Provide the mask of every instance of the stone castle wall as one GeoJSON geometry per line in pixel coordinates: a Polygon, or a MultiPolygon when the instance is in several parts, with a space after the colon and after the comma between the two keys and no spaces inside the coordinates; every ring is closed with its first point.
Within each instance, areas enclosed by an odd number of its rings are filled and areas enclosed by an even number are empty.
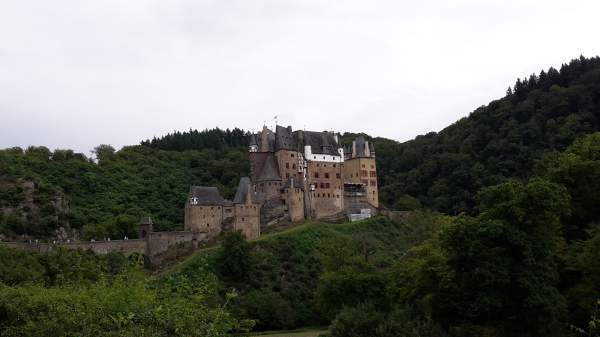
{"type": "Polygon", "coordinates": [[[260,235],[260,204],[235,204],[235,215],[233,229],[237,231],[238,229],[245,235],[246,239],[251,240],[257,239],[260,235]]]}
{"type": "Polygon", "coordinates": [[[309,207],[311,211],[311,217],[316,218],[322,218],[337,214],[343,211],[343,197],[342,170],[341,163],[323,162],[313,162],[308,162],[307,173],[307,179],[309,189],[308,196],[309,207]],[[310,188],[314,185],[314,190],[310,188]]]}
{"type": "Polygon", "coordinates": [[[174,231],[172,232],[153,232],[149,234],[148,239],[146,255],[153,256],[161,253],[166,251],[170,247],[177,244],[182,243],[193,243],[194,240],[198,238],[199,235],[203,238],[207,236],[204,234],[197,234],[196,236],[194,233],[187,231],[174,231]]]}
{"type": "Polygon", "coordinates": [[[107,254],[113,252],[117,252],[126,254],[137,253],[146,253],[147,245],[147,241],[140,239],[131,239],[129,240],[95,241],[95,242],[88,241],[84,242],[58,243],[32,243],[10,242],[1,243],[9,247],[44,254],[48,253],[58,247],[62,247],[70,249],[77,249],[85,251],[90,250],[97,254],[107,254]]]}
{"type": "Polygon", "coordinates": [[[377,178],[375,158],[369,157],[360,157],[346,160],[343,166],[343,172],[344,182],[360,183],[365,184],[369,202],[375,207],[379,207],[378,193],[377,178]]]}
{"type": "Polygon", "coordinates": [[[304,203],[304,194],[301,188],[295,187],[291,188],[286,188],[285,193],[286,191],[285,198],[287,207],[287,211],[291,222],[299,222],[304,220],[305,218],[304,214],[305,210],[304,203]]]}
{"type": "Polygon", "coordinates": [[[184,226],[185,231],[201,233],[210,233],[210,235],[215,236],[221,232],[221,225],[223,221],[223,210],[221,206],[192,205],[187,201],[185,213],[184,226]]]}

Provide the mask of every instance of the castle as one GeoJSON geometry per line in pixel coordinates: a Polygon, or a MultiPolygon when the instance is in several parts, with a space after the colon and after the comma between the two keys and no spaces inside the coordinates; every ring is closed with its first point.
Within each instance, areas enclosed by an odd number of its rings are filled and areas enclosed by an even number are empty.
{"type": "Polygon", "coordinates": [[[256,239],[264,228],[283,221],[297,222],[309,219],[335,220],[345,218],[352,220],[369,217],[376,212],[379,206],[376,164],[373,144],[367,141],[361,136],[355,139],[351,146],[343,147],[340,141],[340,135],[333,132],[318,132],[299,130],[293,131],[290,126],[284,127],[277,125],[274,132],[264,125],[261,132],[252,135],[249,144],[250,176],[241,179],[233,201],[225,200],[215,187],[191,186],[185,208],[185,231],[201,234],[207,237],[214,237],[224,230],[241,230],[248,239],[256,239]]]}
{"type": "Polygon", "coordinates": [[[291,127],[276,126],[274,132],[264,126],[261,132],[252,135],[249,144],[250,176],[241,178],[232,202],[223,198],[216,187],[191,186],[184,208],[184,231],[154,232],[151,218],[143,217],[139,224],[139,239],[74,242],[6,242],[8,246],[42,253],[46,253],[58,246],[75,249],[88,250],[101,254],[112,252],[132,253],[139,252],[156,261],[160,260],[160,255],[174,245],[185,244],[195,248],[202,242],[210,241],[224,231],[240,231],[250,240],[258,238],[263,230],[270,226],[284,222],[293,223],[311,219],[335,221],[347,218],[351,221],[370,217],[379,211],[377,175],[374,146],[361,136],[356,138],[350,146],[343,147],[340,141],[340,135],[334,132],[292,131],[291,127]]]}

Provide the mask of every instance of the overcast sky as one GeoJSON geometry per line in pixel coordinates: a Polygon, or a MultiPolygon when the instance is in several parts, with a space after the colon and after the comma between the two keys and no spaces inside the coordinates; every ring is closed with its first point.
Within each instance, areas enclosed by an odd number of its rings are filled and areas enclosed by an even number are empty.
{"type": "Polygon", "coordinates": [[[176,130],[241,127],[252,131],[271,124],[277,114],[280,124],[312,130],[361,131],[402,141],[430,131],[437,131],[491,100],[501,97],[516,79],[580,56],[600,55],[600,1],[461,0],[419,1],[345,1],[308,0],[288,1],[114,0],[92,1],[0,0],[0,148],[41,144],[52,148],[72,148],[87,154],[96,144],[107,143],[119,147],[176,130]]]}

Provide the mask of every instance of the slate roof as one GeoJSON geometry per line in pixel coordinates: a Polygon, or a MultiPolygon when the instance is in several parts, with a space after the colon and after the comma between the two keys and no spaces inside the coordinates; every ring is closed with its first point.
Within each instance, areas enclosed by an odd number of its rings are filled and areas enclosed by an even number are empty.
{"type": "Polygon", "coordinates": [[[255,194],[253,190],[252,191],[252,186],[251,181],[249,177],[242,177],[239,182],[233,202],[235,204],[241,204],[245,203],[245,200],[247,193],[251,193],[251,198],[252,202],[256,202],[255,194]]]}
{"type": "Polygon", "coordinates": [[[226,203],[226,201],[220,194],[216,187],[198,186],[191,186],[190,192],[192,197],[197,197],[197,205],[222,205],[226,203]]]}
{"type": "Polygon", "coordinates": [[[258,145],[257,139],[257,135],[253,133],[253,134],[250,135],[249,145],[258,145]]]}
{"type": "Polygon", "coordinates": [[[281,180],[279,173],[278,164],[274,155],[268,155],[260,173],[258,174],[257,181],[264,181],[281,180]]]}
{"type": "Polygon", "coordinates": [[[276,126],[275,141],[275,150],[285,149],[290,150],[297,150],[297,138],[296,133],[293,133],[291,126],[283,127],[278,125],[276,126]]]}
{"type": "Polygon", "coordinates": [[[340,145],[336,142],[334,134],[331,132],[322,132],[304,131],[303,134],[304,146],[311,146],[312,153],[319,154],[335,155],[339,155],[338,149],[340,145]]]}
{"type": "Polygon", "coordinates": [[[370,156],[373,156],[375,152],[374,147],[372,142],[367,142],[363,136],[358,136],[354,141],[354,142],[356,146],[356,153],[352,153],[352,146],[348,147],[347,151],[351,156],[360,157],[366,157],[365,151],[366,149],[367,144],[368,144],[369,152],[370,152],[370,156]]]}
{"type": "Polygon", "coordinates": [[[365,140],[363,136],[360,136],[355,139],[356,150],[356,154],[353,154],[357,157],[364,157],[365,155],[365,140]]]}
{"type": "Polygon", "coordinates": [[[271,131],[269,129],[268,135],[267,133],[268,147],[269,152],[274,152],[275,150],[275,141],[276,143],[275,134],[271,131]]]}

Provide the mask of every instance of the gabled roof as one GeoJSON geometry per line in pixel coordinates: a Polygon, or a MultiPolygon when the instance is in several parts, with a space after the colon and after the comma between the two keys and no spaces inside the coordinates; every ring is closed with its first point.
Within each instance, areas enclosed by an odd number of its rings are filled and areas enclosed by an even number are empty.
{"type": "Polygon", "coordinates": [[[245,203],[246,199],[246,195],[251,192],[251,199],[254,203],[255,201],[255,197],[254,192],[252,189],[251,181],[249,177],[242,177],[240,180],[233,202],[235,204],[241,204],[245,203]]]}
{"type": "Polygon", "coordinates": [[[274,155],[270,154],[266,159],[261,171],[258,175],[257,181],[264,181],[281,180],[279,173],[278,164],[274,155]]]}
{"type": "Polygon", "coordinates": [[[223,199],[216,187],[198,186],[191,186],[190,190],[191,196],[197,198],[197,205],[223,205],[227,200],[223,199]]]}
{"type": "Polygon", "coordinates": [[[304,146],[311,146],[312,153],[319,154],[336,155],[340,155],[338,151],[339,145],[335,138],[335,135],[331,132],[323,132],[303,131],[304,146]]]}

